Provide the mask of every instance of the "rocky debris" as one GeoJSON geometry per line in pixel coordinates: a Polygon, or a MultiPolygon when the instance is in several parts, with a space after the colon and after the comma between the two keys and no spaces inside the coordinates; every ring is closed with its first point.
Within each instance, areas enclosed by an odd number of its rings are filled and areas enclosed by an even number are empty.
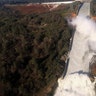
{"type": "Polygon", "coordinates": [[[94,89],[96,93],[96,55],[95,54],[92,58],[91,62],[90,63],[89,69],[90,71],[90,75],[89,75],[91,82],[95,83],[95,88],[94,86],[95,89],[94,89]]]}
{"type": "Polygon", "coordinates": [[[90,72],[90,73],[92,76],[96,76],[96,55],[94,55],[90,63],[90,68],[89,66],[90,72]]]}

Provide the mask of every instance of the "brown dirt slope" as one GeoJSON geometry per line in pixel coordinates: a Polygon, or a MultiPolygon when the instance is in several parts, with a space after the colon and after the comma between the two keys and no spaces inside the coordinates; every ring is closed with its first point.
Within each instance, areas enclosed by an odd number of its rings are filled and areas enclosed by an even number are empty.
{"type": "Polygon", "coordinates": [[[54,10],[58,10],[62,8],[64,8],[65,5],[61,6],[61,7],[58,5],[53,5],[49,4],[51,5],[45,4],[24,4],[22,5],[6,5],[6,7],[10,8],[19,12],[24,15],[34,13],[41,13],[48,12],[54,10]]]}

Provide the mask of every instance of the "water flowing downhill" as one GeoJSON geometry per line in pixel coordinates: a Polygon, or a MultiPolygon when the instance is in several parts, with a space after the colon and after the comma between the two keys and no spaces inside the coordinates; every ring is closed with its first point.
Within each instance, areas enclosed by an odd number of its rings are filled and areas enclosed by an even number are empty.
{"type": "Polygon", "coordinates": [[[68,67],[67,74],[74,73],[72,72],[80,71],[89,72],[89,66],[88,62],[89,62],[91,57],[87,58],[87,60],[86,60],[84,55],[86,55],[86,53],[88,50],[87,42],[87,38],[86,38],[89,33],[86,31],[88,31],[92,29],[91,26],[92,28],[91,24],[88,24],[92,22],[91,21],[87,19],[86,15],[89,16],[90,16],[90,3],[84,3],[79,12],[77,18],[73,19],[72,25],[74,26],[75,25],[77,26],[76,29],[74,36],[72,49],[70,53],[70,61],[68,67]]]}
{"type": "Polygon", "coordinates": [[[59,78],[58,82],[58,86],[56,91],[54,95],[55,96],[96,96],[94,87],[96,82],[95,80],[93,83],[92,83],[88,75],[89,71],[89,69],[90,63],[94,54],[96,55],[96,38],[96,23],[92,20],[89,18],[90,14],[90,2],[88,3],[85,2],[82,7],[81,7],[79,11],[78,16],[72,19],[72,22],[69,22],[74,26],[76,26],[76,30],[74,35],[72,48],[70,53],[69,56],[69,62],[67,72],[65,77],[63,78],[65,79],[59,78]]]}

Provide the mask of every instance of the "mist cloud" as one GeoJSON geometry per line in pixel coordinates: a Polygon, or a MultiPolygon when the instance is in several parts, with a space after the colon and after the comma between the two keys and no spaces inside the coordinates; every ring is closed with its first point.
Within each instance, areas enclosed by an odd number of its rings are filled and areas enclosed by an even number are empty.
{"type": "MultiPolygon", "coordinates": [[[[83,39],[85,43],[81,42],[79,42],[84,44],[84,47],[81,46],[82,49],[83,47],[84,49],[83,51],[81,50],[83,49],[80,50],[80,47],[79,50],[77,51],[83,52],[84,51],[84,56],[82,56],[82,59],[78,59],[78,60],[82,60],[83,61],[81,65],[83,66],[80,67],[83,67],[82,70],[85,66],[89,66],[91,60],[94,54],[96,54],[96,22],[91,19],[91,18],[80,15],[78,16],[74,18],[73,17],[71,21],[69,21],[69,25],[70,24],[75,27],[76,31],[74,32],[78,33],[78,38],[81,38],[83,35],[83,39]],[[83,60],[84,58],[84,62],[83,60]],[[84,64],[84,66],[82,65],[84,64]]],[[[76,73],[72,74],[70,74],[66,75],[64,79],[60,78],[58,81],[58,86],[56,92],[54,96],[96,96],[94,89],[95,83],[92,83],[88,75],[83,73],[84,72],[79,73],[80,70],[79,69],[76,73]]],[[[78,48],[78,47],[79,46],[75,47],[76,48],[78,48]]],[[[78,54],[78,58],[80,58],[79,56],[78,54]]],[[[80,61],[78,61],[79,63],[80,65],[80,61]]],[[[73,67],[72,70],[74,70],[73,67]]],[[[73,53],[72,56],[74,55],[73,53]]],[[[75,52],[75,49],[74,50],[75,52]]],[[[72,63],[73,65],[73,62],[72,63]]]]}

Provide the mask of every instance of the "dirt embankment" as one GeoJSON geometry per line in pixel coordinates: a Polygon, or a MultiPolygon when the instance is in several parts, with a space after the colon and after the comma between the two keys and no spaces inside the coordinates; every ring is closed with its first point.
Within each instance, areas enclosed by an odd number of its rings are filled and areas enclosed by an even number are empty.
{"type": "Polygon", "coordinates": [[[30,14],[35,13],[40,13],[49,12],[55,10],[59,10],[66,7],[65,6],[65,5],[49,4],[25,4],[21,5],[4,5],[7,7],[19,12],[24,15],[28,14],[26,15],[30,14]]]}

